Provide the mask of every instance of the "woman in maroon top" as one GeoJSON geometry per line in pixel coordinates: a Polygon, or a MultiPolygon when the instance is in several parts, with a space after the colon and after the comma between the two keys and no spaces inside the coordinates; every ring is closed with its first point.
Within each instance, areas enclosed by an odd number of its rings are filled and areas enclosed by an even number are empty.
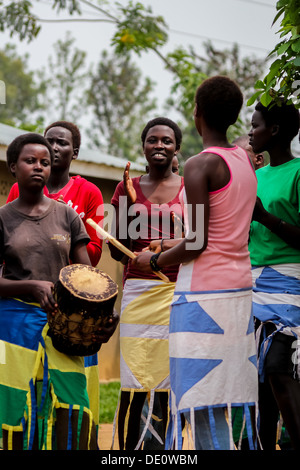
{"type": "MultiPolygon", "coordinates": [[[[169,369],[168,340],[169,307],[172,300],[175,283],[179,266],[168,268],[163,272],[171,282],[165,284],[153,273],[145,274],[134,268],[130,259],[124,269],[124,285],[121,312],[120,345],[121,363],[121,397],[118,417],[119,447],[127,450],[139,448],[148,425],[140,437],[140,422],[142,409],[147,395],[150,392],[150,400],[148,420],[150,420],[155,393],[159,398],[163,420],[162,442],[164,440],[168,411],[169,369]],[[127,437],[124,434],[126,416],[129,408],[129,413],[127,437]]],[[[113,233],[122,244],[137,252],[147,248],[153,239],[159,240],[163,248],[174,235],[173,212],[182,220],[182,212],[179,195],[183,187],[183,178],[172,172],[172,163],[174,155],[179,151],[182,137],[180,129],[173,121],[165,118],[155,118],[147,124],[141,135],[144,154],[147,160],[148,174],[131,179],[129,175],[129,163],[126,167],[123,181],[119,183],[111,201],[115,209],[115,216],[113,222],[113,233]]],[[[121,261],[124,254],[109,243],[112,258],[121,261]]]]}

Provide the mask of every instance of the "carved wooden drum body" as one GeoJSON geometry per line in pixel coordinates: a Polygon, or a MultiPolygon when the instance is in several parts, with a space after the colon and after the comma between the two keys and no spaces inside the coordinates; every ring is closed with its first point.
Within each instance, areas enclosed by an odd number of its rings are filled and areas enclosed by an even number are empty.
{"type": "Polygon", "coordinates": [[[54,295],[60,311],[54,316],[48,316],[49,331],[54,347],[59,351],[68,355],[87,356],[92,355],[99,351],[101,344],[97,339],[97,329],[106,325],[113,314],[114,305],[118,294],[118,285],[105,273],[96,268],[87,265],[75,264],[63,268],[60,272],[59,279],[55,285],[54,295]]]}

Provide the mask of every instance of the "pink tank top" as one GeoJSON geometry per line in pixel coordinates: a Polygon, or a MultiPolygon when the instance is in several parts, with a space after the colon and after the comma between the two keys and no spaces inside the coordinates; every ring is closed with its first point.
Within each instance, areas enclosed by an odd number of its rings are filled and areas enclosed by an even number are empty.
{"type": "MultiPolygon", "coordinates": [[[[244,150],[237,146],[233,148],[210,147],[203,152],[216,154],[223,158],[230,171],[230,180],[226,186],[209,194],[210,213],[208,235],[208,244],[206,249],[193,261],[181,265],[176,286],[176,291],[205,291],[229,289],[249,288],[252,284],[251,275],[251,267],[248,246],[248,237],[252,214],[256,199],[257,182],[255,173],[248,156],[244,150]]],[[[183,193],[184,202],[187,202],[183,193]]]]}

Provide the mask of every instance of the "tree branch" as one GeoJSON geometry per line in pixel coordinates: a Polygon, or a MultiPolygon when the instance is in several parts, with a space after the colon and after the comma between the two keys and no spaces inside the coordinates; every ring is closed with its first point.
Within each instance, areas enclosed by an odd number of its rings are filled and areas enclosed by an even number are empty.
{"type": "Polygon", "coordinates": [[[76,18],[60,19],[43,19],[38,17],[36,18],[39,22],[44,23],[52,23],[71,22],[100,22],[115,23],[115,21],[114,20],[104,19],[96,19],[80,18],[74,19],[76,18]]]}
{"type": "Polygon", "coordinates": [[[153,47],[152,49],[160,58],[165,64],[167,68],[168,69],[172,71],[172,72],[178,76],[179,76],[179,72],[167,59],[167,58],[162,55],[157,48],[153,47]]]}
{"type": "Polygon", "coordinates": [[[80,0],[80,2],[85,4],[99,11],[104,14],[108,17],[112,19],[112,20],[117,23],[120,21],[117,18],[112,15],[102,8],[98,6],[87,0],[80,0]]]}

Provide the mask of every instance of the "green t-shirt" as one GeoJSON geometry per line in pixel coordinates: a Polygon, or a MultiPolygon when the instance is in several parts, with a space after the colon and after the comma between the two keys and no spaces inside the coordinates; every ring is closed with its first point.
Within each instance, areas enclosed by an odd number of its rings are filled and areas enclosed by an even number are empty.
{"type": "MultiPolygon", "coordinates": [[[[268,165],[256,171],[258,183],[257,194],[266,210],[286,222],[296,226],[300,227],[300,164],[300,158],[296,158],[288,162],[278,166],[272,166],[268,165]]],[[[251,260],[251,264],[255,266],[262,266],[275,264],[294,263],[300,263],[300,250],[293,248],[264,226],[255,221],[251,223],[250,234],[249,248],[251,260]]]]}

